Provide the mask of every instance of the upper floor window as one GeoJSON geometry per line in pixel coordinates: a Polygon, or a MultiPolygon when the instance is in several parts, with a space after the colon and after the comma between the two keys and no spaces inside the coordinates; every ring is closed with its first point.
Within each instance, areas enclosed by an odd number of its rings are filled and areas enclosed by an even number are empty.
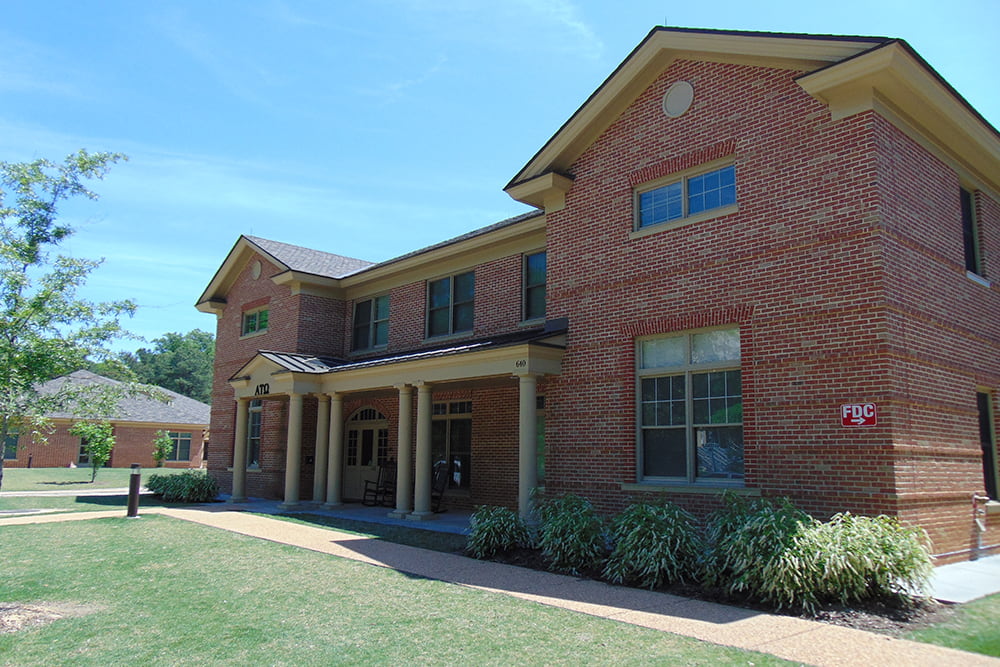
{"type": "Polygon", "coordinates": [[[962,188],[960,191],[964,249],[965,267],[967,271],[979,275],[983,275],[983,270],[980,251],[975,206],[975,196],[972,191],[962,188]]]}
{"type": "Polygon", "coordinates": [[[389,295],[383,295],[355,303],[353,325],[352,351],[371,349],[388,345],[389,311],[389,295]]]}
{"type": "Polygon", "coordinates": [[[428,287],[428,300],[427,333],[428,337],[471,331],[474,323],[474,272],[470,271],[465,273],[429,282],[428,287]]]}
{"type": "Polygon", "coordinates": [[[643,228],[661,223],[685,219],[718,209],[736,205],[735,165],[729,165],[715,170],[700,173],[676,175],[665,180],[656,182],[646,189],[637,192],[637,228],[643,228]]]}
{"type": "Polygon", "coordinates": [[[260,468],[260,461],[263,421],[263,405],[261,399],[254,399],[250,401],[248,412],[246,467],[255,469],[260,468]]]}
{"type": "Polygon", "coordinates": [[[545,317],[546,309],[546,251],[524,256],[524,274],[523,283],[524,287],[523,302],[524,311],[523,316],[525,320],[541,319],[545,317]]]}
{"type": "Polygon", "coordinates": [[[261,333],[267,330],[269,317],[269,310],[265,308],[243,313],[241,335],[245,336],[256,333],[261,333]]]}
{"type": "Polygon", "coordinates": [[[734,328],[696,332],[645,339],[639,343],[639,407],[641,476],[645,479],[671,480],[689,483],[708,481],[742,482],[744,475],[744,460],[739,330],[734,328]]]}

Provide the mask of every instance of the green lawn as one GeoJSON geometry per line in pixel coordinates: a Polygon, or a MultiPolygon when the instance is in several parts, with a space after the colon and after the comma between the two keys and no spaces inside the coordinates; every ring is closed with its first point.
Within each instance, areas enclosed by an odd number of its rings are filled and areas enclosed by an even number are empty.
{"type": "Polygon", "coordinates": [[[46,625],[0,636],[0,665],[234,665],[432,664],[761,665],[789,664],[770,656],[712,645],[686,638],[471,589],[149,514],[139,520],[118,519],[3,527],[4,576],[0,578],[0,602],[71,607],[81,612],[46,625]]]}
{"type": "MultiPolygon", "coordinates": [[[[101,489],[128,488],[130,479],[131,468],[103,468],[99,470],[95,480],[91,483],[92,469],[82,468],[4,468],[4,472],[0,492],[29,491],[79,491],[84,492],[101,489]]],[[[143,485],[151,474],[166,475],[181,473],[184,469],[156,468],[142,469],[141,476],[143,485]]]]}
{"type": "Polygon", "coordinates": [[[987,655],[1000,658],[1000,593],[966,603],[958,607],[954,616],[945,623],[907,634],[906,638],[987,655]]]}

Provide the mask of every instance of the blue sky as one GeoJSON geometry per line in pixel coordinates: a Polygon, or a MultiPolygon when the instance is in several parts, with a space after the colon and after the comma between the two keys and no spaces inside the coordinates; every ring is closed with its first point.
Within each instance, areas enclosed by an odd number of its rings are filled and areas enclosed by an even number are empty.
{"type": "Polygon", "coordinates": [[[125,326],[147,339],[198,328],[214,332],[214,317],[197,312],[193,305],[240,234],[246,233],[372,261],[388,259],[525,211],[501,189],[655,25],[898,37],[905,39],[994,126],[1000,125],[1000,3],[996,0],[923,0],[820,3],[717,0],[711,3],[576,0],[492,1],[382,0],[351,2],[292,0],[103,0],[3,0],[0,40],[0,160],[59,159],[80,148],[125,152],[131,158],[94,186],[102,199],[65,207],[65,217],[79,229],[65,249],[74,256],[106,259],[87,284],[86,296],[98,300],[135,298],[141,309],[125,326]]]}

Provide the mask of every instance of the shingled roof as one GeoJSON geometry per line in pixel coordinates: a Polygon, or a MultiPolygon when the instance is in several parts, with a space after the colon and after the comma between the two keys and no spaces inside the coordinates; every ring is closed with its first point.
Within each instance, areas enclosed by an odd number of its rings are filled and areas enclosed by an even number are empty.
{"type": "Polygon", "coordinates": [[[372,266],[371,262],[289,244],[253,236],[244,236],[247,240],[291,270],[335,279],[344,277],[362,269],[372,266]]]}
{"type": "MultiPolygon", "coordinates": [[[[134,422],[179,425],[189,425],[195,427],[207,427],[210,419],[210,406],[167,389],[158,388],[167,398],[166,402],[140,395],[124,398],[119,402],[115,414],[108,417],[110,422],[134,422]]],[[[68,375],[51,380],[40,386],[39,391],[48,394],[55,393],[66,383],[81,386],[96,385],[101,384],[111,386],[124,384],[85,370],[78,370],[68,375]]],[[[69,411],[49,413],[47,417],[57,419],[71,419],[75,416],[69,411]]]]}

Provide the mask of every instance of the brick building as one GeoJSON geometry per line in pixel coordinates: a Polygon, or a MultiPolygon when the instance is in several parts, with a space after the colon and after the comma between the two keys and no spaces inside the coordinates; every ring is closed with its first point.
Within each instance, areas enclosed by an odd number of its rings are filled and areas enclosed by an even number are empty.
{"type": "Polygon", "coordinates": [[[378,265],[253,237],[241,236],[197,303],[218,319],[209,470],[236,499],[249,495],[332,504],[357,499],[380,463],[398,464],[395,515],[429,519],[432,468],[447,466],[449,505],[502,504],[528,511],[531,488],[582,494],[610,513],[639,498],[671,500],[699,513],[715,507],[724,490],[750,495],[786,495],[818,517],[842,511],[896,516],[926,528],[942,561],[966,558],[1000,548],[997,494],[996,399],[1000,373],[1000,134],[905,43],[898,39],[655,28],[509,183],[506,192],[535,210],[378,265]]]}
{"type": "MultiPolygon", "coordinates": [[[[116,442],[107,466],[125,468],[136,462],[146,468],[155,466],[153,455],[153,441],[158,431],[166,431],[173,442],[173,448],[163,466],[175,468],[198,468],[202,466],[211,406],[168,390],[159,388],[166,400],[145,396],[127,396],[118,401],[114,413],[108,416],[116,442]]],[[[4,466],[12,468],[90,466],[90,460],[79,437],[68,432],[77,420],[70,410],[47,414],[53,428],[42,443],[27,433],[11,436],[4,449],[4,466]]],[[[46,382],[39,390],[43,393],[54,393],[68,383],[79,389],[94,385],[119,385],[117,381],[83,370],[46,382]]]]}

